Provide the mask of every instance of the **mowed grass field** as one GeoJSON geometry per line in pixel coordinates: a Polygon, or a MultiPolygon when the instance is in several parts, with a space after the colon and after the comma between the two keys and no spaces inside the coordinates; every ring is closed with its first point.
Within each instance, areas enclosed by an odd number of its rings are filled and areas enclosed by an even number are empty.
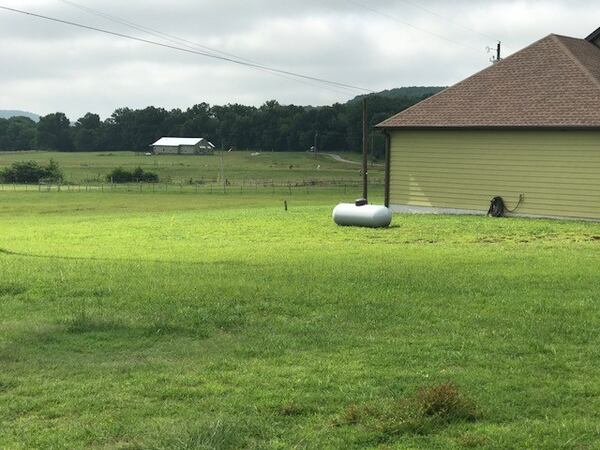
{"type": "MultiPolygon", "coordinates": [[[[28,152],[0,152],[0,169],[16,162],[33,160],[46,165],[51,158],[57,161],[64,172],[66,182],[76,183],[95,182],[105,182],[108,174],[114,169],[120,167],[130,170],[140,167],[159,174],[162,182],[179,183],[202,182],[206,183],[220,179],[221,167],[221,156],[219,152],[209,156],[192,156],[170,155],[147,156],[143,153],[125,152],[95,152],[83,153],[26,151],[28,152]]],[[[309,181],[352,180],[360,181],[360,164],[339,163],[327,155],[302,152],[265,152],[257,155],[247,151],[223,152],[223,171],[225,178],[233,183],[250,182],[254,180],[273,180],[280,183],[309,181]]],[[[373,166],[369,169],[374,179],[383,180],[383,166],[373,166]]],[[[348,153],[340,155],[346,159],[358,162],[361,155],[348,153]]]]}
{"type": "Polygon", "coordinates": [[[0,448],[273,449],[375,448],[592,449],[600,446],[600,223],[434,216],[395,216],[392,229],[337,228],[329,217],[334,203],[352,196],[329,190],[289,198],[289,212],[282,208],[283,193],[232,195],[149,193],[0,192],[0,448]],[[423,410],[423,390],[448,383],[462,398],[437,396],[442,408],[423,410]]]}

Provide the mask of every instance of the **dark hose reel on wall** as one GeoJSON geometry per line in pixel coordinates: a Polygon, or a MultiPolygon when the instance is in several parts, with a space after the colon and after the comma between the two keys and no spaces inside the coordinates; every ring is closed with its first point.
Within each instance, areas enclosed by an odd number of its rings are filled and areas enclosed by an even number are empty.
{"type": "Polygon", "coordinates": [[[487,214],[488,216],[497,217],[505,217],[507,213],[514,213],[521,205],[524,199],[524,194],[520,194],[518,203],[512,210],[507,208],[506,204],[503,198],[499,196],[493,198],[490,203],[490,207],[487,214]]]}

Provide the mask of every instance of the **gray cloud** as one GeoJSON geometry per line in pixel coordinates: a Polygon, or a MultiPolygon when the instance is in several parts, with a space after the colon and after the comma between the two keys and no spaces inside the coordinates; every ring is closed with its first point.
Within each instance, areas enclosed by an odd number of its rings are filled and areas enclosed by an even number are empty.
{"type": "MultiPolygon", "coordinates": [[[[377,90],[408,85],[446,85],[454,83],[489,64],[485,47],[495,45],[493,37],[502,40],[507,55],[552,32],[582,37],[599,26],[600,6],[581,1],[489,0],[478,1],[360,0],[255,0],[251,1],[231,0],[180,0],[169,2],[154,0],[78,0],[81,4],[152,28],[272,66],[377,90]],[[367,5],[384,13],[379,15],[356,4],[367,5]]],[[[347,100],[357,93],[337,88],[333,90],[199,56],[181,53],[6,12],[0,12],[0,86],[0,109],[25,109],[43,114],[63,110],[74,120],[89,110],[108,116],[117,106],[143,107],[148,105],[185,108],[201,101],[216,103],[238,102],[258,105],[271,98],[283,103],[324,104],[347,100]]],[[[3,0],[1,4],[151,39],[156,38],[86,13],[57,0],[3,0]]]]}

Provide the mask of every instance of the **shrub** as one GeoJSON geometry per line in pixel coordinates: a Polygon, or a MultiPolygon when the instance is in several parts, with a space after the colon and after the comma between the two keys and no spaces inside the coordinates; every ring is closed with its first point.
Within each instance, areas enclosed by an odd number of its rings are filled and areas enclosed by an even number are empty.
{"type": "Polygon", "coordinates": [[[0,171],[0,178],[3,182],[10,183],[38,183],[42,181],[59,182],[63,180],[63,174],[57,162],[51,159],[48,164],[49,165],[44,166],[35,161],[16,162],[4,170],[0,171]]]}
{"type": "Polygon", "coordinates": [[[62,181],[64,177],[62,170],[59,165],[54,159],[50,159],[49,163],[46,167],[46,175],[45,179],[49,181],[62,181]]]}
{"type": "Polygon", "coordinates": [[[126,183],[132,181],[132,173],[121,168],[117,168],[110,172],[106,177],[108,181],[116,183],[126,183]]]}
{"type": "Polygon", "coordinates": [[[121,168],[117,168],[107,175],[106,178],[109,182],[118,183],[143,182],[151,183],[155,183],[159,181],[159,177],[156,173],[145,171],[140,167],[139,167],[131,171],[121,168]]]}
{"type": "Polygon", "coordinates": [[[134,181],[139,182],[147,182],[151,183],[158,182],[159,178],[158,174],[152,172],[144,171],[141,167],[137,167],[132,173],[134,181]]]}

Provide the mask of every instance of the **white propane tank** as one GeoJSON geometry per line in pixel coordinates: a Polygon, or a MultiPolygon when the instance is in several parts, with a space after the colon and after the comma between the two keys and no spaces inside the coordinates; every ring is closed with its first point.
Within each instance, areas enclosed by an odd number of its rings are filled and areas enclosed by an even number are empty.
{"type": "Polygon", "coordinates": [[[387,227],[391,224],[392,218],[392,213],[390,209],[384,206],[368,205],[359,206],[349,203],[343,203],[336,206],[332,215],[334,221],[337,225],[344,226],[355,226],[377,228],[387,227]]]}

